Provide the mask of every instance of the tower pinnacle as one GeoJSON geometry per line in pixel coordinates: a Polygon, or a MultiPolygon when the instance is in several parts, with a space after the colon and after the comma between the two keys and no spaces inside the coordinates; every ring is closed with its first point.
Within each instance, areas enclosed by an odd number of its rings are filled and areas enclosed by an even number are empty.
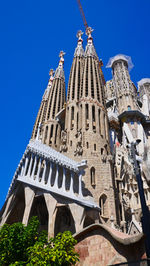
{"type": "Polygon", "coordinates": [[[48,86],[51,87],[52,85],[52,84],[54,77],[54,70],[52,69],[50,69],[49,74],[50,78],[49,79],[48,86]]]}
{"type": "Polygon", "coordinates": [[[78,38],[78,41],[82,41],[83,43],[82,37],[83,33],[80,29],[77,33],[76,37],[78,38]]]}
{"type": "Polygon", "coordinates": [[[66,52],[60,51],[59,56],[60,57],[59,66],[63,66],[64,62],[64,57],[65,53],[66,52]]]}
{"type": "Polygon", "coordinates": [[[91,33],[95,30],[90,27],[89,26],[86,30],[86,35],[88,36],[88,40],[92,38],[91,33]]]}
{"type": "Polygon", "coordinates": [[[81,57],[79,56],[83,57],[84,55],[84,50],[82,46],[83,41],[82,37],[83,33],[80,29],[77,33],[76,37],[78,38],[78,44],[75,50],[74,57],[81,57]]]}
{"type": "Polygon", "coordinates": [[[61,51],[60,50],[59,57],[60,57],[59,64],[55,72],[55,74],[54,78],[61,78],[65,80],[64,72],[63,68],[64,62],[64,58],[65,52],[61,51]]]}

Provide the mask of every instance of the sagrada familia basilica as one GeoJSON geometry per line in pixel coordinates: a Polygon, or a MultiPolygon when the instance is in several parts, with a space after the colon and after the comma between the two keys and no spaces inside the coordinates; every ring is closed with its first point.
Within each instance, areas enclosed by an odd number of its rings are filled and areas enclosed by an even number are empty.
{"type": "MultiPolygon", "coordinates": [[[[33,129],[31,139],[16,170],[3,207],[0,213],[0,225],[7,223],[21,222],[27,225],[31,216],[38,216],[41,229],[46,229],[49,236],[53,236],[68,229],[75,235],[86,230],[94,225],[99,226],[111,234],[129,237],[141,236],[142,231],[141,220],[141,208],[138,187],[128,144],[140,140],[137,148],[146,202],[150,206],[150,188],[149,184],[150,152],[150,78],[144,78],[138,82],[138,89],[132,81],[129,73],[133,65],[130,57],[122,54],[110,58],[107,67],[112,69],[112,79],[106,82],[102,71],[103,63],[99,59],[94,46],[91,26],[86,29],[87,43],[85,49],[83,48],[82,31],[78,31],[77,35],[78,39],[73,58],[66,95],[64,67],[64,51],[59,52],[60,61],[55,72],[51,69],[49,73],[50,76],[47,87],[44,93],[33,129]]],[[[82,265],[107,265],[106,262],[99,264],[90,262],[82,265]]],[[[112,241],[111,246],[115,247],[112,241]]],[[[118,261],[114,260],[112,264],[118,261]]]]}

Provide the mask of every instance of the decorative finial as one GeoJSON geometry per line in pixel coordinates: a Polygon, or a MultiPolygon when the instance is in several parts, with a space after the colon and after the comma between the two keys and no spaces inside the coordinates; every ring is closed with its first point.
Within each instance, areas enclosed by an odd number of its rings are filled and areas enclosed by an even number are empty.
{"type": "Polygon", "coordinates": [[[60,51],[59,55],[60,59],[59,64],[60,65],[62,66],[64,63],[64,58],[65,52],[61,51],[60,51]]]}
{"type": "Polygon", "coordinates": [[[49,74],[51,80],[51,76],[52,78],[54,74],[54,70],[52,69],[50,69],[49,74]]]}
{"type": "Polygon", "coordinates": [[[49,74],[50,78],[49,79],[48,87],[51,87],[52,85],[52,83],[54,79],[54,70],[52,69],[50,69],[49,74]]]}
{"type": "Polygon", "coordinates": [[[88,39],[91,38],[92,38],[91,33],[95,30],[90,27],[87,27],[86,32],[87,37],[88,35],[88,39]]]}
{"type": "Polygon", "coordinates": [[[82,38],[83,33],[80,29],[77,33],[76,37],[78,38],[78,41],[83,41],[82,38]]]}

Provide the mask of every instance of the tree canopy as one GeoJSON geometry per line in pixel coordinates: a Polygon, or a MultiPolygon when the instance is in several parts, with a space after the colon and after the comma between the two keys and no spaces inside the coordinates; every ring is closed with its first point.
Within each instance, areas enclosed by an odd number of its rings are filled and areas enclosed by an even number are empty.
{"type": "Polygon", "coordinates": [[[19,266],[26,265],[30,266],[35,265],[40,265],[40,266],[44,265],[48,266],[51,265],[64,266],[75,265],[79,259],[79,255],[75,252],[74,247],[76,242],[71,233],[72,232],[66,231],[63,233],[58,233],[56,237],[48,240],[46,231],[39,232],[39,222],[37,217],[32,217],[27,226],[25,226],[21,223],[15,223],[11,225],[5,224],[1,227],[0,232],[0,266],[7,265],[13,266],[17,265],[19,266]]]}

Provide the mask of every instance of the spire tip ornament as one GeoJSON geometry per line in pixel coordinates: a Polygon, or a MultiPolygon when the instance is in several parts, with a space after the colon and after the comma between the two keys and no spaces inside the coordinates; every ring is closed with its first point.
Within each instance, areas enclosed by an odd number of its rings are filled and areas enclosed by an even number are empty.
{"type": "Polygon", "coordinates": [[[91,33],[95,30],[90,27],[87,27],[86,32],[87,37],[88,35],[88,39],[91,38],[92,38],[91,33]]]}
{"type": "Polygon", "coordinates": [[[60,58],[59,65],[63,65],[64,63],[64,55],[67,54],[63,51],[60,51],[59,56],[60,58]]]}
{"type": "Polygon", "coordinates": [[[79,42],[81,40],[82,42],[82,36],[84,33],[80,30],[79,30],[76,35],[76,36],[78,39],[79,42]]]}
{"type": "Polygon", "coordinates": [[[52,69],[50,69],[49,74],[50,78],[52,78],[54,74],[54,70],[52,69]]]}

